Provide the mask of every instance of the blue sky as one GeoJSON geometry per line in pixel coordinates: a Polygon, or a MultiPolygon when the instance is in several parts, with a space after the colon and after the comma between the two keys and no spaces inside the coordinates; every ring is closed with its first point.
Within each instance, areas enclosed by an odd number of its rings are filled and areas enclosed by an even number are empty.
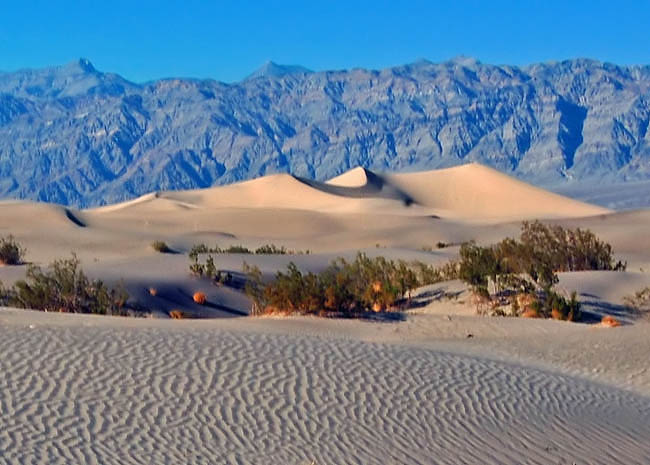
{"type": "Polygon", "coordinates": [[[300,64],[315,70],[363,67],[376,69],[412,62],[421,58],[440,62],[459,55],[473,56],[486,63],[520,64],[577,57],[588,57],[620,64],[650,64],[650,0],[621,2],[592,0],[536,1],[419,1],[401,2],[380,0],[348,2],[311,0],[278,2],[266,1],[138,1],[4,0],[0,17],[0,70],[9,71],[21,68],[62,64],[80,57],[89,58],[99,70],[116,72],[135,82],[170,76],[213,78],[228,82],[239,80],[268,60],[286,64],[300,64]]]}

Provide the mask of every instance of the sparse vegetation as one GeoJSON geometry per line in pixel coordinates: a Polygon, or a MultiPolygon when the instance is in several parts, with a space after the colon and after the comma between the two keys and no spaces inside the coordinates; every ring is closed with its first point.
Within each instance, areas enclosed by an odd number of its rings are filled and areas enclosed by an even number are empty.
{"type": "Polygon", "coordinates": [[[100,280],[92,280],[88,278],[80,267],[80,263],[77,257],[73,254],[71,258],[55,260],[44,270],[38,266],[30,265],[27,271],[25,280],[17,281],[12,288],[0,290],[0,300],[11,306],[45,311],[118,315],[127,315],[131,314],[125,306],[129,296],[122,287],[112,288],[107,286],[100,280]]]}
{"type": "Polygon", "coordinates": [[[283,246],[278,247],[273,244],[267,244],[259,247],[255,250],[255,254],[260,255],[284,255],[290,252],[283,246]]]}
{"type": "Polygon", "coordinates": [[[634,295],[625,297],[624,300],[625,304],[641,316],[650,317],[650,286],[636,292],[634,295]]]}
{"type": "Polygon", "coordinates": [[[170,318],[173,319],[185,319],[185,313],[181,310],[174,309],[176,310],[171,310],[169,313],[170,318]]]}
{"type": "Polygon", "coordinates": [[[412,290],[425,283],[436,282],[446,273],[421,263],[394,262],[383,257],[370,258],[360,252],[352,263],[342,258],[333,261],[331,265],[320,273],[302,273],[294,263],[290,263],[285,272],[279,271],[272,282],[266,284],[262,283],[262,274],[258,267],[244,264],[244,272],[248,277],[245,292],[253,302],[253,314],[266,314],[281,313],[352,317],[371,312],[380,312],[396,310],[409,301],[412,290]]]}
{"type": "Polygon", "coordinates": [[[217,269],[213,255],[207,255],[204,263],[200,262],[198,253],[192,256],[192,261],[189,267],[191,274],[195,275],[195,276],[208,278],[216,284],[227,285],[232,281],[232,274],[229,272],[217,269]]]}
{"type": "Polygon", "coordinates": [[[156,240],[151,243],[151,247],[156,251],[160,253],[172,253],[173,251],[164,241],[156,240]]]}
{"type": "Polygon", "coordinates": [[[226,248],[222,248],[217,245],[213,247],[209,247],[205,244],[197,244],[192,247],[188,255],[192,261],[196,261],[201,254],[245,254],[268,255],[294,255],[309,254],[310,250],[300,251],[290,250],[283,246],[277,246],[274,244],[265,244],[253,250],[250,249],[242,245],[232,245],[226,248]]]}
{"type": "Polygon", "coordinates": [[[18,265],[23,262],[23,258],[27,250],[19,244],[11,234],[9,236],[0,238],[0,265],[18,265]]]}
{"type": "Polygon", "coordinates": [[[591,231],[578,229],[572,230],[555,225],[548,226],[537,221],[532,223],[523,222],[520,240],[508,238],[493,246],[484,247],[471,243],[462,244],[460,251],[459,277],[473,288],[478,313],[509,314],[503,308],[509,306],[511,315],[520,315],[526,312],[529,317],[534,312],[540,316],[572,321],[580,319],[580,305],[574,292],[569,299],[560,295],[552,289],[558,281],[557,273],[564,271],[597,270],[625,270],[626,264],[614,261],[611,245],[599,240],[591,231]],[[529,296],[530,302],[522,306],[517,298],[522,295],[529,296]]]}

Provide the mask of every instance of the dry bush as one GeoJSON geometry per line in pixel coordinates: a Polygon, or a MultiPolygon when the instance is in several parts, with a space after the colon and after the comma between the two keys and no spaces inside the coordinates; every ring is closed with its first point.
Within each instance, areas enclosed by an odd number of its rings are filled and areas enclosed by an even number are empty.
{"type": "Polygon", "coordinates": [[[206,297],[205,293],[198,291],[200,292],[195,292],[193,295],[193,301],[196,303],[200,305],[204,305],[206,302],[206,297]]]}
{"type": "Polygon", "coordinates": [[[173,319],[184,319],[185,317],[185,315],[183,311],[181,310],[171,310],[169,313],[170,318],[173,319]]]}
{"type": "Polygon", "coordinates": [[[151,247],[156,251],[160,253],[172,253],[173,251],[164,241],[156,240],[151,243],[151,247]]]}
{"type": "Polygon", "coordinates": [[[11,234],[9,236],[0,238],[0,265],[17,265],[22,263],[26,249],[19,244],[11,234]]]}
{"type": "Polygon", "coordinates": [[[521,313],[521,317],[524,318],[539,318],[541,317],[539,313],[536,309],[532,308],[527,308],[521,313]]]}
{"type": "Polygon", "coordinates": [[[607,315],[602,318],[601,322],[602,326],[607,327],[617,327],[621,326],[621,324],[618,320],[611,316],[607,315]]]}
{"type": "Polygon", "coordinates": [[[650,317],[650,286],[638,291],[632,296],[628,296],[624,298],[624,303],[634,311],[638,314],[643,316],[650,317]]]}

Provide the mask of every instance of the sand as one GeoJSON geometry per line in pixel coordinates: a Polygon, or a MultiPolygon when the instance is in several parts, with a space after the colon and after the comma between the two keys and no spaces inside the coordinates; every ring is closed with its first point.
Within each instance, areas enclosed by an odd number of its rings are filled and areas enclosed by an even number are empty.
{"type": "Polygon", "coordinates": [[[283,334],[280,327],[270,331],[251,330],[241,323],[223,328],[215,321],[179,326],[177,322],[123,321],[97,321],[99,317],[74,317],[9,311],[2,316],[1,391],[0,445],[4,463],[278,463],[371,464],[402,463],[647,463],[650,458],[650,405],[647,398],[620,389],[522,365],[410,345],[365,342],[353,337],[283,334]]]}
{"type": "MultiPolygon", "coordinates": [[[[28,249],[27,260],[41,265],[75,251],[88,274],[111,283],[123,282],[133,299],[152,308],[154,318],[142,319],[56,314],[1,308],[0,318],[0,463],[233,463],[322,464],[489,463],[650,464],[650,372],[647,368],[650,323],[623,306],[623,298],[650,283],[650,210],[616,212],[552,194],[475,164],[445,170],[395,175],[373,173],[359,168],[323,183],[282,174],[233,185],[194,191],[153,193],[130,202],[82,211],[54,205],[0,201],[0,236],[12,233],[28,249]],[[625,326],[611,330],[591,324],[476,316],[463,283],[449,282],[419,290],[415,307],[399,319],[381,322],[307,318],[245,318],[251,303],[236,289],[217,286],[189,275],[187,251],[196,243],[257,247],[268,242],[311,254],[282,256],[218,255],[217,267],[238,274],[244,262],[259,265],[267,278],[293,261],[303,270],[318,271],[338,256],[352,258],[358,252],[441,265],[457,255],[459,243],[472,239],[485,244],[518,234],[521,220],[538,218],[572,227],[588,227],[613,245],[617,258],[628,261],[628,272],[561,273],[558,289],[576,292],[592,319],[614,314],[625,326]],[[174,308],[211,319],[172,321],[166,315],[174,308]],[[165,240],[176,253],[160,255],[149,246],[153,240],[165,240]],[[190,296],[199,289],[207,294],[209,306],[194,305],[190,296]],[[437,241],[452,245],[438,250],[437,241]]],[[[23,277],[27,266],[0,267],[0,279],[7,285],[23,277]]]]}

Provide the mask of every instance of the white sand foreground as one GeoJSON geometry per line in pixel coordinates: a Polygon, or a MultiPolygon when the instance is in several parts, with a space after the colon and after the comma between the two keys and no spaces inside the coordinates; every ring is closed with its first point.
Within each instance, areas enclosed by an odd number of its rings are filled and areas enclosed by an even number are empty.
{"type": "MultiPolygon", "coordinates": [[[[642,394],[529,365],[491,359],[480,341],[467,340],[468,350],[480,349],[485,356],[467,356],[460,338],[447,331],[448,343],[423,340],[422,335],[387,337],[409,329],[402,323],[340,322],[301,318],[285,320],[268,319],[208,320],[188,322],[52,314],[4,309],[0,311],[0,463],[102,463],[149,464],[153,463],[394,464],[466,463],[543,464],[642,464],[650,462],[650,399],[642,394]],[[387,338],[387,343],[367,342],[387,338]]],[[[518,322],[541,325],[558,322],[518,322]]]]}

